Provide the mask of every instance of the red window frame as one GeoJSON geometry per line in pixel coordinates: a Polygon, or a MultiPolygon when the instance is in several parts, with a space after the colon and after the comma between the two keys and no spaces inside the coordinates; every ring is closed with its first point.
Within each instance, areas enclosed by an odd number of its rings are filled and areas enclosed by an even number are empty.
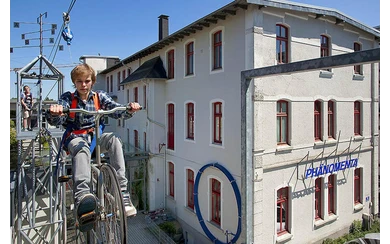
{"type": "Polygon", "coordinates": [[[134,87],[133,92],[134,98],[134,102],[138,102],[138,87],[134,87]]]}
{"type": "Polygon", "coordinates": [[[222,68],[222,30],[219,30],[213,34],[213,70],[220,69],[222,68]]]}
{"type": "Polygon", "coordinates": [[[355,205],[360,204],[362,203],[361,194],[361,168],[356,168],[354,171],[354,203],[355,205]]]}
{"type": "Polygon", "coordinates": [[[174,197],[174,164],[171,162],[168,163],[169,171],[169,196],[174,197]]]}
{"type": "Polygon", "coordinates": [[[354,135],[361,135],[361,103],[359,101],[355,101],[354,104],[354,135]]]}
{"type": "Polygon", "coordinates": [[[173,150],[174,150],[174,104],[168,104],[167,108],[168,112],[168,122],[167,139],[167,148],[173,150]]]}
{"type": "MultiPolygon", "coordinates": [[[[320,41],[321,39],[320,51],[320,55],[321,57],[325,57],[330,56],[330,46],[329,37],[324,35],[321,35],[320,41]]],[[[331,71],[330,67],[329,69],[326,69],[324,70],[331,71]]]]}
{"type": "Polygon", "coordinates": [[[143,109],[146,109],[147,105],[147,89],[145,84],[143,87],[143,109]]]}
{"type": "Polygon", "coordinates": [[[321,141],[322,139],[322,102],[318,100],[314,102],[314,137],[315,141],[321,141]]]}
{"type": "MultiPolygon", "coordinates": [[[[123,70],[122,73],[122,80],[123,82],[126,78],[126,70],[123,70]]],[[[124,87],[122,84],[122,89],[123,91],[124,87]]]]}
{"type": "Polygon", "coordinates": [[[218,144],[222,144],[222,103],[220,102],[215,102],[213,105],[213,142],[218,144]]]}
{"type": "Polygon", "coordinates": [[[168,52],[167,64],[168,62],[168,79],[174,79],[174,51],[173,49],[168,52]]]}
{"type": "Polygon", "coordinates": [[[336,175],[332,174],[328,176],[328,215],[335,214],[335,185],[336,187],[335,180],[335,176],[336,175]]]}
{"type": "Polygon", "coordinates": [[[187,139],[195,140],[194,139],[194,104],[192,103],[188,103],[187,106],[187,139]]]}
{"type": "Polygon", "coordinates": [[[315,181],[315,219],[317,220],[322,219],[322,182],[322,178],[317,178],[315,181]]]}
{"type": "Polygon", "coordinates": [[[121,72],[119,71],[117,74],[117,89],[119,92],[120,88],[121,76],[121,72]]]}
{"type": "Polygon", "coordinates": [[[288,28],[280,24],[276,24],[276,55],[277,63],[279,64],[288,63],[289,57],[289,43],[288,34],[289,36],[288,28]]]}
{"type": "MultiPolygon", "coordinates": [[[[362,74],[362,65],[354,65],[354,74],[362,74]]],[[[357,51],[361,51],[361,44],[360,44],[356,42],[354,42],[354,49],[355,53],[357,51]]]]}
{"type": "Polygon", "coordinates": [[[332,101],[328,101],[328,138],[331,138],[335,139],[335,121],[334,104],[336,104],[332,101]]]}
{"type": "Polygon", "coordinates": [[[194,171],[193,171],[190,169],[185,170],[187,171],[187,207],[192,209],[193,211],[194,209],[194,171]]]}
{"type": "Polygon", "coordinates": [[[113,75],[110,75],[110,91],[108,92],[113,92],[113,75]]]}
{"type": "Polygon", "coordinates": [[[212,193],[211,200],[211,221],[220,226],[221,222],[221,183],[217,180],[213,178],[211,184],[211,195],[212,193]]]}
{"type": "Polygon", "coordinates": [[[127,71],[127,75],[128,77],[131,73],[131,68],[128,68],[127,71]]]}
{"type": "Polygon", "coordinates": [[[194,72],[194,42],[191,42],[186,45],[186,75],[192,75],[194,72]]]}
{"type": "Polygon", "coordinates": [[[279,236],[283,234],[288,232],[289,226],[289,188],[287,187],[283,187],[285,188],[280,188],[277,192],[276,213],[277,217],[276,224],[280,226],[276,226],[277,230],[277,235],[279,236]],[[279,222],[277,221],[279,218],[279,222]],[[284,215],[283,213],[284,210],[284,215]]]}
{"type": "Polygon", "coordinates": [[[289,115],[288,111],[289,105],[288,107],[288,102],[283,100],[281,100],[277,102],[277,144],[280,145],[288,144],[289,138],[289,115]]]}

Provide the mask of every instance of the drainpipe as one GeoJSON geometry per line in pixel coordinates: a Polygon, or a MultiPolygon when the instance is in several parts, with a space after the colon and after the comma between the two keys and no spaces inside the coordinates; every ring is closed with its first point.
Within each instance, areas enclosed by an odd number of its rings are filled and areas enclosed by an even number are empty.
{"type": "Polygon", "coordinates": [[[370,214],[374,214],[378,213],[378,202],[379,204],[378,197],[379,197],[378,186],[379,158],[377,152],[379,153],[379,134],[378,130],[379,118],[378,110],[379,98],[378,94],[379,76],[378,70],[379,68],[379,62],[377,66],[376,63],[371,63],[371,123],[371,145],[372,147],[371,162],[371,209],[370,214]]]}
{"type": "MultiPolygon", "coordinates": [[[[166,146],[163,142],[164,148],[164,188],[164,210],[166,207],[166,179],[167,181],[166,172],[166,146]]],[[[149,116],[149,112],[148,105],[146,110],[147,116],[147,120],[152,123],[159,126],[160,127],[164,129],[164,134],[166,137],[166,130],[165,125],[161,123],[151,119],[149,116]]],[[[147,83],[143,81],[144,84],[148,84],[147,83]]],[[[159,154],[160,152],[160,146],[159,147],[159,154]]],[[[145,100],[148,101],[148,99],[145,100]]],[[[149,92],[148,94],[150,94],[149,92]]],[[[161,145],[163,144],[159,144],[161,145]]]]}

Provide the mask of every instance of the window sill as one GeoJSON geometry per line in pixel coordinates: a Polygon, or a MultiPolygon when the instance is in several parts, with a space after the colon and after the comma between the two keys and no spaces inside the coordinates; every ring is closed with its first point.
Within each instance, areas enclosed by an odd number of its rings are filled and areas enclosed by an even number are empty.
{"type": "Polygon", "coordinates": [[[196,215],[195,212],[195,210],[188,207],[189,206],[184,206],[185,211],[186,211],[192,214],[196,215]]]}
{"type": "Polygon", "coordinates": [[[276,152],[291,152],[293,149],[293,147],[289,145],[279,145],[278,147],[277,145],[276,152]]]}
{"type": "Polygon", "coordinates": [[[317,229],[325,225],[333,222],[337,220],[339,216],[331,214],[333,215],[330,215],[328,219],[326,220],[320,219],[315,221],[314,226],[315,229],[317,229]]]}
{"type": "Polygon", "coordinates": [[[334,139],[334,138],[330,138],[326,141],[326,145],[330,145],[329,146],[337,144],[337,140],[334,139]]]}
{"type": "Polygon", "coordinates": [[[356,204],[354,207],[354,211],[357,212],[363,209],[364,205],[360,203],[356,204]]]}
{"type": "Polygon", "coordinates": [[[334,73],[330,71],[324,70],[320,70],[320,72],[319,77],[324,78],[332,78],[334,73]]]}
{"type": "Polygon", "coordinates": [[[286,233],[282,235],[277,237],[276,239],[276,243],[283,243],[289,241],[293,238],[293,235],[290,233],[286,233]]]}
{"type": "Polygon", "coordinates": [[[355,135],[354,137],[354,141],[361,141],[365,138],[363,136],[359,135],[355,135]]]}
{"type": "Polygon", "coordinates": [[[364,75],[358,74],[353,74],[353,80],[357,80],[361,81],[364,80],[364,75]]]}

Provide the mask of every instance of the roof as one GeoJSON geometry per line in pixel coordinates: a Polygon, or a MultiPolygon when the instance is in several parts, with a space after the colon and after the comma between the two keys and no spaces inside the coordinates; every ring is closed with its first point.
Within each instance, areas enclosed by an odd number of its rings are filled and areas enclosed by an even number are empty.
{"type": "Polygon", "coordinates": [[[158,55],[157,57],[151,59],[145,62],[136,70],[120,83],[120,85],[126,84],[135,81],[143,79],[167,79],[166,72],[161,59],[158,55]]]}
{"type": "Polygon", "coordinates": [[[100,72],[100,74],[106,74],[123,66],[127,63],[137,60],[166,47],[177,41],[178,41],[185,37],[200,31],[204,28],[210,27],[211,24],[215,24],[220,20],[225,20],[228,15],[235,15],[239,9],[247,10],[249,4],[254,4],[259,6],[259,9],[267,7],[272,7],[282,9],[312,13],[316,15],[316,18],[322,18],[326,17],[334,18],[336,24],[348,23],[349,24],[365,31],[373,35],[379,39],[380,33],[377,29],[368,26],[334,9],[299,3],[281,0],[235,0],[221,8],[194,22],[145,48],[130,56],[124,59],[119,63],[111,67],[100,72]]]}

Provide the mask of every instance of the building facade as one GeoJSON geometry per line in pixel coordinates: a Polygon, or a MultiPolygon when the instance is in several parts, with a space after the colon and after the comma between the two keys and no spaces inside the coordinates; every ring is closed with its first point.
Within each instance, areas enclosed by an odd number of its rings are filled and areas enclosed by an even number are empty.
{"type": "MultiPolygon", "coordinates": [[[[352,220],[361,220],[363,215],[378,215],[378,207],[378,152],[379,64],[375,63],[314,71],[255,78],[250,88],[253,95],[250,102],[253,109],[247,117],[252,127],[247,131],[242,128],[242,102],[241,71],[274,66],[379,47],[379,31],[363,24],[334,9],[283,1],[243,0],[233,2],[200,19],[172,34],[168,34],[168,16],[160,16],[160,38],[157,42],[109,67],[98,70],[96,87],[105,90],[123,104],[133,101],[139,102],[144,108],[128,121],[109,120],[106,128],[120,135],[127,151],[147,151],[146,202],[150,210],[162,207],[169,209],[181,223],[186,243],[305,243],[315,243],[339,232],[347,232],[352,220]],[[243,145],[242,136],[250,138],[252,150],[243,145]],[[243,163],[248,154],[254,166],[250,169],[243,163]]],[[[94,60],[85,60],[88,64],[94,60]]]]}

